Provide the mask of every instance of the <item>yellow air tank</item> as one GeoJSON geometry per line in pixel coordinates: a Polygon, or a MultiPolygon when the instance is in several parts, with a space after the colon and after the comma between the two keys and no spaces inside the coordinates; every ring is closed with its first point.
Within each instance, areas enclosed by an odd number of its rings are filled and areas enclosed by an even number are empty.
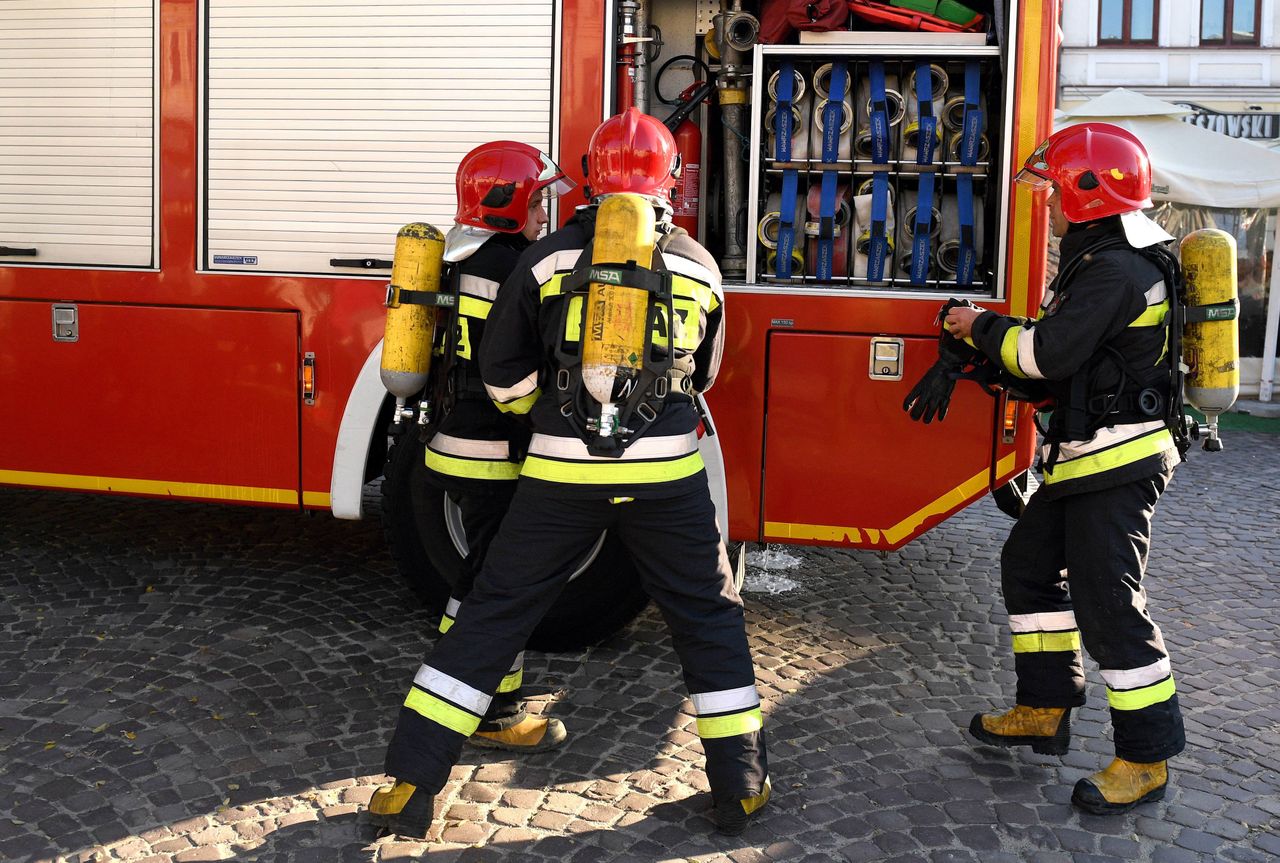
{"type": "Polygon", "coordinates": [[[401,301],[401,291],[436,293],[440,291],[444,237],[432,224],[412,223],[401,228],[397,235],[391,278],[387,299],[387,311],[380,374],[383,385],[397,399],[396,422],[400,422],[405,401],[423,390],[427,382],[437,310],[436,306],[401,301]]]}
{"type": "Polygon", "coordinates": [[[1188,367],[1184,389],[1186,401],[1206,415],[1209,428],[1204,444],[1206,450],[1219,451],[1222,447],[1217,428],[1217,417],[1232,406],[1238,395],[1239,380],[1237,272],[1236,243],[1231,235],[1218,229],[1202,229],[1189,234],[1179,245],[1186,292],[1187,320],[1183,334],[1183,358],[1188,367]]]}
{"type": "MultiPolygon", "coordinates": [[[[603,437],[611,437],[617,430],[618,402],[624,401],[638,381],[644,362],[650,300],[649,291],[592,280],[588,290],[586,317],[582,337],[582,379],[587,391],[602,406],[599,433],[603,437]]],[[[605,198],[598,209],[592,257],[592,266],[625,265],[632,262],[640,268],[650,269],[656,241],[654,206],[639,194],[615,194],[605,198]]]]}

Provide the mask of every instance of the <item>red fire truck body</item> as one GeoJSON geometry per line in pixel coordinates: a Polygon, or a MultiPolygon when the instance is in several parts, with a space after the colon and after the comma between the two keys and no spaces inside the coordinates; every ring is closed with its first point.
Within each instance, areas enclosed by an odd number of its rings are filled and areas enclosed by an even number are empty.
{"type": "MultiPolygon", "coordinates": [[[[306,77],[289,65],[313,36],[305,29],[346,4],[321,2],[295,30],[265,20],[270,8],[302,6],[251,0],[118,0],[107,19],[57,21],[58,14],[88,15],[95,2],[67,0],[71,13],[43,12],[37,0],[19,0],[0,11],[0,51],[0,89],[0,206],[0,484],[325,510],[345,519],[360,517],[361,486],[382,471],[390,402],[377,377],[386,283],[357,269],[390,257],[394,225],[363,247],[311,245],[307,254],[347,254],[358,267],[280,269],[249,255],[218,255],[220,224],[270,232],[271,188],[291,170],[288,147],[264,154],[241,128],[284,117],[272,140],[288,137],[300,161],[320,147],[289,127],[290,102],[255,103],[253,93],[210,96],[255,55],[252,39],[209,48],[220,27],[262,25],[282,46],[267,75],[306,77]],[[146,55],[153,88],[133,102],[96,76],[95,60],[113,45],[125,6],[137,7],[137,51],[146,55]],[[138,129],[135,143],[95,139],[93,128],[121,115],[138,129]],[[126,176],[150,185],[151,209],[106,187],[126,176]],[[131,231],[141,236],[131,260],[117,256],[112,238],[131,231]],[[221,172],[239,164],[234,200],[224,206],[221,172]],[[97,257],[72,248],[91,222],[97,257]],[[261,202],[259,212],[228,217],[244,200],[261,202]],[[106,181],[86,167],[113,159],[106,181]],[[31,217],[23,214],[33,195],[48,206],[31,217]],[[238,111],[255,112],[251,123],[231,123],[238,111]],[[29,69],[47,60],[41,79],[29,69]]],[[[906,391],[936,358],[936,310],[957,287],[832,289],[762,279],[756,274],[726,278],[726,345],[723,371],[709,398],[723,460],[731,539],[895,549],[1029,468],[1035,437],[1028,410],[960,383],[945,423],[912,423],[900,407],[906,391]],[[900,340],[895,378],[869,377],[876,340],[900,340]]],[[[1001,129],[988,177],[992,247],[987,285],[973,298],[1005,314],[1032,314],[1043,288],[1046,226],[1040,207],[1008,178],[1050,129],[1055,75],[1057,0],[1014,0],[1002,48],[964,48],[1006,76],[987,99],[988,116],[1001,129]]],[[[614,110],[616,20],[611,4],[574,0],[519,0],[504,15],[547,6],[552,51],[544,144],[581,185],[581,158],[592,129],[614,110]]],[[[440,32],[442,85],[416,77],[404,83],[446,99],[448,86],[479,66],[500,79],[503,58],[451,54],[449,29],[440,32]]],[[[505,135],[501,112],[460,131],[454,152],[505,135]]],[[[422,147],[410,129],[371,155],[392,165],[422,147]]],[[[331,91],[344,86],[343,51],[331,51],[333,67],[313,76],[331,91]]],[[[700,29],[677,35],[667,26],[665,40],[701,46],[700,29]]],[[[358,194],[361,174],[337,184],[340,202],[358,194]]],[[[581,186],[557,204],[561,222],[581,200],[581,186]]],[[[386,12],[410,22],[418,5],[387,4],[386,12]]],[[[378,106],[352,106],[353,129],[378,106]]],[[[452,176],[454,157],[433,169],[442,183],[452,176]]],[[[706,133],[718,122],[713,104],[701,113],[706,133]]],[[[371,40],[366,52],[375,59],[385,42],[371,40]]],[[[437,12],[465,19],[470,6],[437,12]]],[[[757,112],[752,143],[764,147],[757,112]]],[[[410,201],[416,190],[410,177],[401,190],[410,201]]],[[[717,174],[703,162],[707,191],[717,174]]],[[[305,212],[281,219],[306,224],[305,212]]]]}

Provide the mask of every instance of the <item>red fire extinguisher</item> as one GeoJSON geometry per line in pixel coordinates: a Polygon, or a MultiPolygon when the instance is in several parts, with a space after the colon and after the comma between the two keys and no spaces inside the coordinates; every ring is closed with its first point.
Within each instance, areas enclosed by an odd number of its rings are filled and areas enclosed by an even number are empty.
{"type": "Polygon", "coordinates": [[[706,82],[695,82],[681,94],[678,106],[664,122],[672,132],[681,161],[681,172],[671,197],[674,210],[673,223],[685,230],[696,239],[701,240],[698,228],[700,203],[699,192],[701,165],[702,133],[691,117],[692,112],[713,92],[714,86],[706,82]]]}

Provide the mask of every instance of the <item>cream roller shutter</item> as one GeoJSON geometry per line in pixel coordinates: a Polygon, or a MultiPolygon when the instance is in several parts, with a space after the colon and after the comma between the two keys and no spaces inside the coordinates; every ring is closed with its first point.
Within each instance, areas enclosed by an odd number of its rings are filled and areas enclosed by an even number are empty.
{"type": "Polygon", "coordinates": [[[155,12],[152,0],[3,0],[0,4],[0,263],[149,267],[155,265],[155,12]]]}
{"type": "Polygon", "coordinates": [[[450,0],[384,0],[359,4],[344,0],[208,0],[204,266],[208,268],[309,273],[359,273],[358,269],[331,266],[330,259],[391,259],[396,231],[406,222],[427,221],[446,231],[454,213],[454,171],[462,156],[479,143],[505,138],[523,141],[549,152],[552,112],[553,0],[511,0],[479,3],[450,0]]]}

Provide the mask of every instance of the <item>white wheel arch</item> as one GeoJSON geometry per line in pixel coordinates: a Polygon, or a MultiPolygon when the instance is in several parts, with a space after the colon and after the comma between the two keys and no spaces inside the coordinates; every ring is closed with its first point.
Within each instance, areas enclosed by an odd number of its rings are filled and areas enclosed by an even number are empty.
{"type": "Polygon", "coordinates": [[[360,519],[362,515],[362,492],[365,480],[364,473],[375,424],[381,406],[388,394],[381,381],[380,372],[382,345],[381,339],[364,362],[348,396],[338,434],[334,453],[330,491],[332,512],[336,517],[344,519],[360,519]]]}

